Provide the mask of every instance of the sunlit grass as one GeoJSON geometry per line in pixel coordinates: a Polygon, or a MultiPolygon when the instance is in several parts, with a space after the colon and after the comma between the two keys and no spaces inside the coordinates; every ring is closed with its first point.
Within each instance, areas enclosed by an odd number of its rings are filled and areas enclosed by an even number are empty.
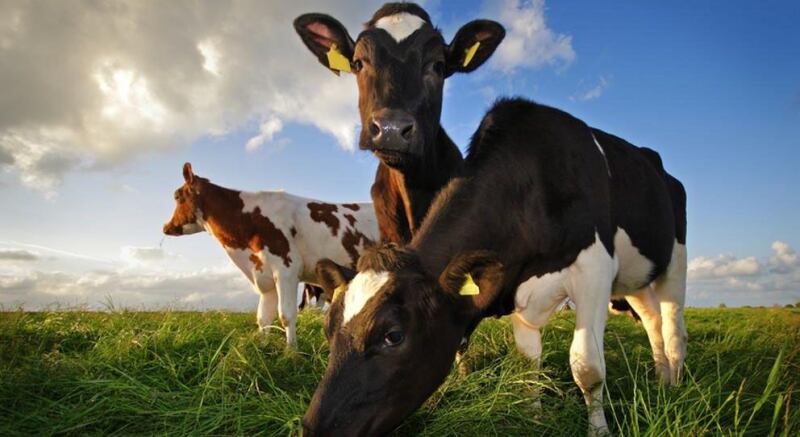
{"type": "MultiPolygon", "coordinates": [[[[286,351],[281,333],[256,334],[252,314],[216,312],[106,313],[70,312],[29,313],[0,312],[0,435],[87,434],[150,434],[195,435],[199,434],[288,435],[298,430],[299,420],[323,371],[327,355],[320,314],[306,311],[299,320],[299,350],[286,351]]],[[[679,388],[664,387],[655,382],[648,342],[643,329],[626,318],[612,317],[605,337],[608,374],[606,414],[613,432],[622,435],[798,435],[800,426],[800,309],[695,309],[686,315],[690,337],[686,382],[679,388]]],[[[399,435],[449,436],[580,435],[586,432],[586,419],[582,398],[572,380],[567,359],[573,324],[571,313],[560,313],[544,331],[544,367],[539,373],[515,349],[508,320],[486,320],[477,331],[466,359],[471,372],[463,377],[454,371],[439,391],[395,433],[399,435]],[[530,401],[538,389],[543,408],[535,411],[530,401]]]]}

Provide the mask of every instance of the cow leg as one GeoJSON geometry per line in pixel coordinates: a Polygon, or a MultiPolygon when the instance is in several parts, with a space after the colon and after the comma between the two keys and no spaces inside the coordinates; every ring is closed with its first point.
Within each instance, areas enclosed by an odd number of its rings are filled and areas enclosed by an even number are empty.
{"type": "Polygon", "coordinates": [[[609,432],[603,409],[603,391],[605,380],[604,346],[603,337],[608,314],[607,308],[611,293],[611,285],[616,272],[615,262],[600,244],[583,251],[571,269],[572,276],[571,286],[568,292],[575,303],[576,323],[572,344],[570,350],[570,364],[574,380],[583,393],[589,414],[589,435],[604,435],[609,432]]]}
{"type": "Polygon", "coordinates": [[[257,322],[260,332],[266,332],[272,324],[277,314],[278,302],[278,296],[276,292],[275,284],[272,278],[263,276],[261,277],[256,276],[254,285],[260,297],[257,312],[257,322]]]}
{"type": "Polygon", "coordinates": [[[287,345],[294,347],[296,346],[296,322],[298,310],[297,294],[297,288],[299,282],[296,275],[280,272],[275,275],[278,299],[278,314],[282,325],[285,330],[287,345]]]}
{"type": "Polygon", "coordinates": [[[641,318],[650,343],[656,368],[656,374],[661,382],[670,384],[670,365],[664,350],[664,340],[662,334],[662,323],[660,309],[658,300],[652,287],[647,286],[637,292],[637,293],[625,296],[626,300],[641,318]]]}
{"type": "MultiPolygon", "coordinates": [[[[519,285],[515,297],[516,312],[512,314],[512,325],[517,349],[524,355],[532,360],[535,369],[539,370],[541,363],[542,346],[540,329],[545,325],[559,304],[563,303],[567,296],[565,287],[566,275],[563,271],[532,278],[519,285]]],[[[542,406],[536,389],[535,394],[534,405],[537,409],[542,406]]]]}
{"type": "Polygon", "coordinates": [[[665,352],[669,361],[671,374],[670,379],[670,384],[677,384],[681,382],[683,366],[686,355],[686,345],[688,337],[684,321],[684,312],[686,288],[687,258],[685,245],[676,242],[673,249],[672,259],[666,273],[657,279],[655,283],[655,289],[660,305],[662,320],[662,331],[665,344],[665,352]]]}

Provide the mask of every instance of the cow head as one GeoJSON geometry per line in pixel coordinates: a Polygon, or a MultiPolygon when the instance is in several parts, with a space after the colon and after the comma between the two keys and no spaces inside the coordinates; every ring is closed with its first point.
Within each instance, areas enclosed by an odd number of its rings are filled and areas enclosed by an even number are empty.
{"type": "Polygon", "coordinates": [[[187,162],[183,167],[183,175],[185,183],[174,192],[174,197],[176,205],[172,218],[163,227],[164,234],[175,236],[186,235],[200,232],[204,230],[202,226],[198,221],[201,208],[201,186],[206,179],[198,177],[193,174],[191,164],[187,162]]]}
{"type": "Polygon", "coordinates": [[[362,125],[359,141],[360,149],[372,151],[385,164],[397,169],[412,169],[434,151],[440,127],[444,80],[455,72],[471,72],[487,61],[505,35],[504,27],[494,21],[476,20],[464,25],[449,44],[445,42],[440,32],[432,25],[428,14],[418,5],[411,3],[388,3],[379,9],[354,41],[341,23],[329,15],[315,13],[302,15],[295,20],[293,25],[305,44],[324,66],[335,72],[348,71],[355,75],[359,91],[359,108],[362,125]]]}
{"type": "Polygon", "coordinates": [[[468,327],[492,301],[501,281],[501,267],[487,253],[474,253],[460,256],[453,260],[438,279],[425,274],[413,252],[390,246],[369,249],[359,260],[357,273],[325,259],[317,264],[317,275],[327,293],[333,289],[334,299],[326,319],[325,330],[330,346],[330,354],[326,371],[302,420],[306,436],[331,435],[365,436],[386,434],[397,426],[429,397],[443,381],[451,369],[457,349],[468,327]],[[478,294],[464,297],[460,292],[467,281],[478,294]]]}

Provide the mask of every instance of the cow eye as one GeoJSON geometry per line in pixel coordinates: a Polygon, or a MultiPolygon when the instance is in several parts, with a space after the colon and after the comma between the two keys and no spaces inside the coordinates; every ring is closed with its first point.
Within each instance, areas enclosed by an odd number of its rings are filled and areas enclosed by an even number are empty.
{"type": "Polygon", "coordinates": [[[384,345],[391,347],[397,346],[403,342],[405,337],[404,333],[398,330],[394,330],[387,333],[384,338],[384,345]]]}
{"type": "Polygon", "coordinates": [[[433,64],[433,69],[436,74],[442,76],[444,73],[444,64],[442,61],[438,61],[433,64]]]}
{"type": "Polygon", "coordinates": [[[361,71],[363,67],[363,63],[362,61],[357,59],[358,60],[353,61],[353,72],[356,73],[360,72],[361,71]]]}

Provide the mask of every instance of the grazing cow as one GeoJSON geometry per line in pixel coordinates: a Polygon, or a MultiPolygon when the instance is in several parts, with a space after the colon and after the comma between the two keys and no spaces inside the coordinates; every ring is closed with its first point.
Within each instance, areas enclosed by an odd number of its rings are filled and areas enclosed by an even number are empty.
{"type": "Polygon", "coordinates": [[[406,245],[418,229],[435,195],[458,172],[462,162],[461,153],[440,124],[444,80],[456,72],[471,72],[487,61],[506,33],[500,24],[486,20],[476,20],[462,26],[450,44],[446,44],[441,34],[431,23],[429,15],[418,5],[411,3],[387,3],[373,15],[355,41],[341,23],[329,15],[314,13],[302,15],[295,20],[294,27],[304,43],[323,65],[337,74],[341,71],[349,71],[355,74],[359,92],[359,109],[362,125],[359,141],[359,149],[372,151],[380,160],[371,191],[382,240],[406,245]]]}
{"type": "Polygon", "coordinates": [[[163,232],[168,235],[177,236],[207,231],[219,241],[233,262],[245,275],[260,295],[257,317],[259,328],[264,331],[271,325],[277,313],[286,332],[287,344],[296,345],[296,317],[298,309],[298,281],[315,282],[314,267],[320,259],[331,258],[340,263],[354,265],[363,249],[379,238],[374,211],[370,203],[355,203],[335,204],[299,197],[280,191],[244,192],[221,187],[204,178],[194,175],[190,164],[186,163],[183,168],[184,184],[174,192],[176,208],[170,221],[164,225],[163,232]]]}
{"type": "MultiPolygon", "coordinates": [[[[565,112],[520,99],[499,101],[484,118],[471,143],[463,173],[440,192],[420,230],[405,249],[390,245],[367,251],[359,260],[357,272],[325,260],[317,265],[317,275],[325,290],[335,290],[325,329],[330,345],[329,364],[302,421],[307,435],[377,435],[389,432],[431,395],[448,374],[460,341],[485,317],[511,314],[517,348],[537,364],[541,356],[540,330],[560,303],[569,298],[575,303],[576,325],[570,352],[570,364],[575,381],[583,393],[589,411],[589,434],[608,432],[602,405],[605,370],[603,338],[610,295],[639,296],[651,283],[655,301],[641,306],[648,309],[661,307],[669,361],[681,366],[686,341],[682,318],[686,264],[685,248],[678,233],[686,224],[677,219],[685,202],[679,182],[667,176],[653,152],[613,140],[606,147],[598,146],[598,132],[565,112]],[[626,184],[634,185],[628,192],[616,192],[626,184]]],[[[637,310],[645,321],[649,313],[637,310]]]]}

